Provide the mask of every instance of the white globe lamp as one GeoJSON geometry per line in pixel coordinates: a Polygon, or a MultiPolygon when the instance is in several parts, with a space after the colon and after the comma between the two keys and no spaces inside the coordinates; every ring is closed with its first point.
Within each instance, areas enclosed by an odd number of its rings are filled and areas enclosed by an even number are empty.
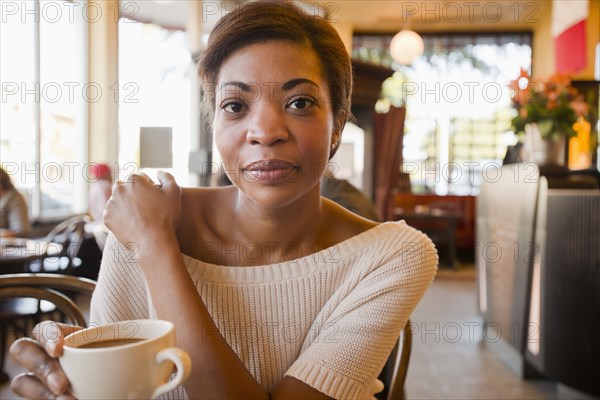
{"type": "Polygon", "coordinates": [[[424,50],[424,43],[422,38],[414,31],[403,29],[394,36],[390,44],[390,53],[393,60],[403,65],[410,65],[415,58],[423,54],[424,50]]]}

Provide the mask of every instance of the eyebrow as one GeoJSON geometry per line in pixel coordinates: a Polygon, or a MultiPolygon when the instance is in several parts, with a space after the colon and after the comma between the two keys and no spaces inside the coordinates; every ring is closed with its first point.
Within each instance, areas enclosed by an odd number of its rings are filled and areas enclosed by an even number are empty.
{"type": "MultiPolygon", "coordinates": [[[[306,78],[298,78],[290,80],[282,85],[282,90],[287,91],[302,84],[309,84],[318,88],[318,84],[311,80],[306,78]]],[[[251,86],[243,82],[239,81],[231,81],[225,82],[221,85],[221,88],[231,85],[239,88],[245,92],[251,92],[252,90],[251,86]]]]}
{"type": "Polygon", "coordinates": [[[282,88],[285,92],[295,87],[305,83],[312,85],[318,88],[318,84],[306,78],[297,78],[289,81],[283,84],[282,88]]]}
{"type": "Polygon", "coordinates": [[[250,84],[249,86],[248,84],[238,81],[229,81],[231,82],[226,82],[221,85],[221,88],[223,88],[230,85],[235,86],[239,88],[243,91],[246,92],[250,92],[251,90],[250,84]]]}

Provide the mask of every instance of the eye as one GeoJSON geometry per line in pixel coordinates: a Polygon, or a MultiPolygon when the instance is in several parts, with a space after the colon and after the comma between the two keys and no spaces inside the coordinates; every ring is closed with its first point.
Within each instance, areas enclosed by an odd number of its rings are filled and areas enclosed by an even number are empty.
{"type": "Polygon", "coordinates": [[[299,110],[303,110],[315,105],[315,101],[309,98],[303,97],[298,98],[294,99],[287,104],[289,104],[288,106],[292,109],[299,110]]]}
{"type": "Polygon", "coordinates": [[[225,112],[234,114],[237,113],[243,112],[245,107],[242,102],[230,101],[232,102],[228,102],[222,106],[222,108],[225,112]]]}

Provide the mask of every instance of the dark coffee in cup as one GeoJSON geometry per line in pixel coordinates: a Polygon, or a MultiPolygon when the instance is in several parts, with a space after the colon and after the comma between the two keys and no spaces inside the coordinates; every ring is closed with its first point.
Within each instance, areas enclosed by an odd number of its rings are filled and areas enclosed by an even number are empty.
{"type": "Polygon", "coordinates": [[[122,339],[108,340],[91,342],[82,344],[77,348],[88,349],[103,348],[110,347],[121,346],[139,342],[146,339],[140,338],[132,338],[130,339],[122,339]]]}

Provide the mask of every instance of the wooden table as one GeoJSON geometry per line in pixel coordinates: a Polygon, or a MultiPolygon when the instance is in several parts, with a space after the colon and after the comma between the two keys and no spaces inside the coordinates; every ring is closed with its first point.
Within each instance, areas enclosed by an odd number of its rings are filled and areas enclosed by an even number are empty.
{"type": "Polygon", "coordinates": [[[63,246],[57,243],[49,242],[43,240],[23,238],[0,238],[0,274],[20,272],[27,272],[27,265],[31,262],[35,260],[50,256],[54,256],[60,254],[63,246]]]}
{"type": "Polygon", "coordinates": [[[417,229],[428,235],[439,250],[444,247],[447,251],[447,255],[446,259],[448,266],[454,269],[458,269],[458,265],[456,253],[456,228],[459,221],[459,217],[449,213],[439,212],[417,213],[412,212],[408,213],[401,212],[398,209],[395,213],[395,220],[404,220],[408,225],[417,229]]]}

